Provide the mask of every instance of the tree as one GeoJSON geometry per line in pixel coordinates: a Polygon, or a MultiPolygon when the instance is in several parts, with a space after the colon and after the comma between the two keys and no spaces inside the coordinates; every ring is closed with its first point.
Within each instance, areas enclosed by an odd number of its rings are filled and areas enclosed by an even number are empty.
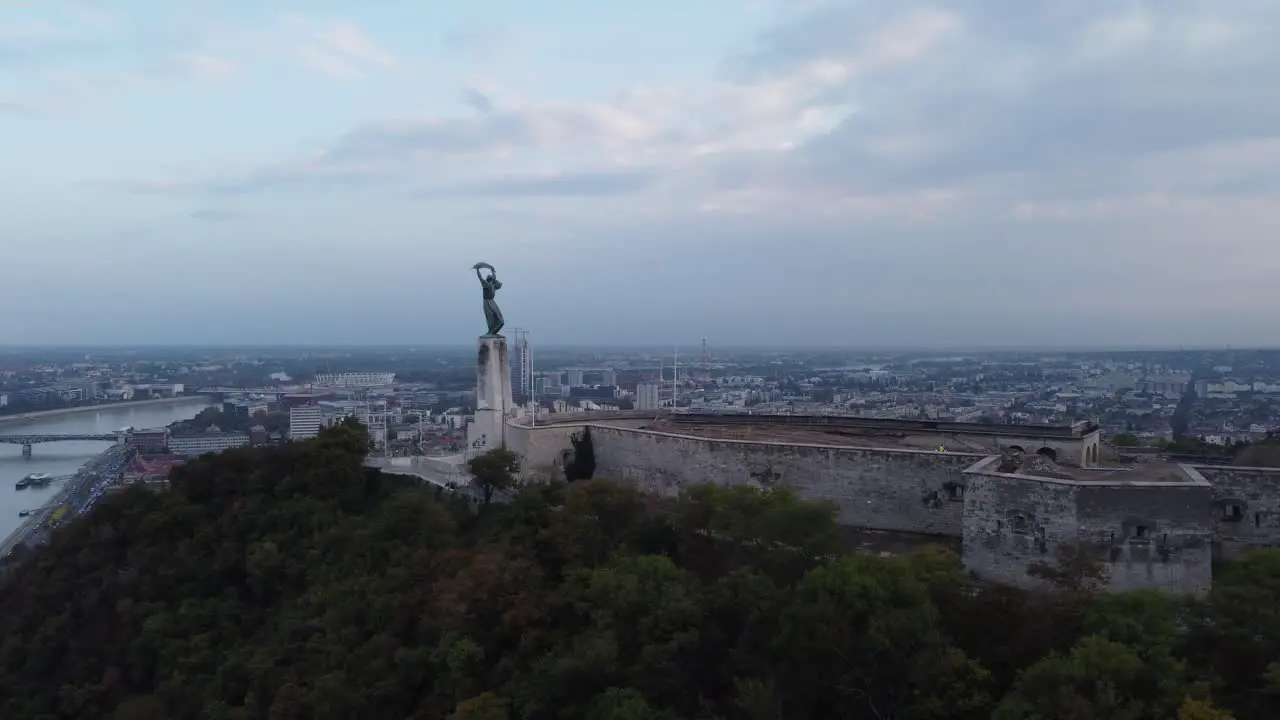
{"type": "Polygon", "coordinates": [[[831,503],[807,502],[777,484],[771,469],[755,473],[759,486],[690,486],[677,498],[659,498],[605,478],[521,487],[505,502],[520,468],[509,453],[475,458],[476,475],[488,478],[493,503],[476,512],[469,502],[364,466],[368,432],[355,422],[325,429],[317,439],[203,456],[177,470],[168,493],[133,488],[104,497],[91,512],[52,531],[48,543],[9,559],[0,580],[0,718],[372,718],[697,720],[980,720],[1224,720],[1280,717],[1280,550],[1260,551],[1223,564],[1207,599],[1175,598],[1153,592],[1101,593],[1096,547],[1065,548],[1042,571],[1049,587],[1032,592],[997,585],[974,589],[956,554],[936,547],[884,558],[842,542],[831,503]]]}
{"type": "Polygon", "coordinates": [[[1133,432],[1123,432],[1115,435],[1110,438],[1110,443],[1117,447],[1136,447],[1140,445],[1140,440],[1133,432]]]}
{"type": "Polygon", "coordinates": [[[1206,701],[1198,700],[1187,697],[1179,708],[1177,720],[1234,720],[1233,716],[1228,712],[1218,709],[1206,701]]]}
{"type": "Polygon", "coordinates": [[[509,491],[516,488],[519,480],[520,464],[519,455],[505,448],[496,448],[471,458],[467,463],[473,482],[481,491],[483,505],[490,505],[496,493],[509,491]]]}
{"type": "Polygon", "coordinates": [[[1280,656],[1280,550],[1257,550],[1227,563],[1216,573],[1203,616],[1193,630],[1191,657],[1213,681],[1215,699],[1241,718],[1280,717],[1280,673],[1276,673],[1274,664],[1280,656]]]}
{"type": "Polygon", "coordinates": [[[1258,443],[1245,445],[1236,452],[1234,461],[1236,465],[1254,467],[1280,467],[1280,441],[1269,439],[1258,443]]]}
{"type": "Polygon", "coordinates": [[[580,433],[576,433],[570,436],[572,450],[570,454],[570,460],[565,466],[564,470],[567,482],[574,482],[580,480],[589,480],[594,476],[595,468],[595,461],[594,446],[589,427],[585,427],[580,433]]]}
{"type": "Polygon", "coordinates": [[[1068,655],[1051,655],[1028,668],[1021,674],[1012,692],[1003,699],[992,716],[993,720],[1161,720],[1172,717],[1184,696],[1152,673],[1135,651],[1124,645],[1098,636],[1085,637],[1068,655]]]}
{"type": "Polygon", "coordinates": [[[449,716],[449,720],[507,720],[511,717],[509,701],[491,692],[487,692],[473,698],[460,702],[453,713],[449,716]]]}

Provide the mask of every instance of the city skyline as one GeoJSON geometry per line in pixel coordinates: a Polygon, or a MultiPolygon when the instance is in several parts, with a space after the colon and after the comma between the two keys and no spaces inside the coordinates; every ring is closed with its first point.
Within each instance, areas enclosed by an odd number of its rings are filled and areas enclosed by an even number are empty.
{"type": "Polygon", "coordinates": [[[714,346],[901,347],[1280,346],[1280,333],[1259,316],[1279,300],[1280,253],[1269,238],[1280,225],[1280,99],[1264,90],[1280,81],[1280,8],[1258,0],[1040,3],[993,10],[984,3],[718,1],[652,6],[490,2],[409,7],[229,2],[182,8],[142,0],[112,4],[38,3],[0,7],[0,186],[6,201],[1,219],[0,345],[467,345],[484,329],[472,264],[491,261],[505,284],[498,298],[510,326],[528,328],[535,346],[667,346],[708,336],[714,346]]]}

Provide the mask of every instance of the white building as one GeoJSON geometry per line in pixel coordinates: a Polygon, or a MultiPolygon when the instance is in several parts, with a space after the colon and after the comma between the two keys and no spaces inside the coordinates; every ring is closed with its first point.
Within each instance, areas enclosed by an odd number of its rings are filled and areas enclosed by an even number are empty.
{"type": "Polygon", "coordinates": [[[322,426],[339,424],[349,417],[355,419],[365,426],[372,442],[380,446],[386,443],[389,410],[385,399],[370,401],[351,401],[321,402],[318,406],[322,414],[322,426]]]}
{"type": "Polygon", "coordinates": [[[168,448],[171,453],[187,456],[198,456],[207,453],[215,453],[238,447],[250,445],[250,437],[244,433],[232,433],[212,432],[192,435],[180,435],[168,437],[168,448]]]}
{"type": "Polygon", "coordinates": [[[640,410],[655,410],[660,408],[660,388],[658,384],[641,383],[637,385],[636,392],[635,409],[640,410]]]}
{"type": "Polygon", "coordinates": [[[317,437],[323,422],[322,411],[319,406],[308,405],[290,408],[290,416],[289,437],[293,440],[299,440],[317,437]]]}

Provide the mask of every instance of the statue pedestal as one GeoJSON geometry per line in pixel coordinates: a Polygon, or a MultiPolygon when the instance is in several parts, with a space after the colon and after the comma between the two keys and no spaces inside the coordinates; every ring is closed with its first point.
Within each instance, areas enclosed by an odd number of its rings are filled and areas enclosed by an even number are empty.
{"type": "Polygon", "coordinates": [[[512,396],[510,362],[506,337],[485,335],[478,338],[476,405],[475,417],[468,430],[469,453],[473,455],[505,446],[506,422],[515,409],[512,396]]]}

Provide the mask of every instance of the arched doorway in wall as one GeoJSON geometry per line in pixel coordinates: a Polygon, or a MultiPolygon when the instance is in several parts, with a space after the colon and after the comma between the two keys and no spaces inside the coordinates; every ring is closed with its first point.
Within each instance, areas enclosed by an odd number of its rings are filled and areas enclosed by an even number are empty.
{"type": "Polygon", "coordinates": [[[1088,452],[1090,465],[1095,466],[1099,464],[1099,446],[1096,444],[1092,444],[1089,448],[1088,452]]]}
{"type": "Polygon", "coordinates": [[[1006,447],[1006,451],[1015,453],[1020,454],[1025,454],[1024,448],[1018,445],[1011,445],[1006,447]]]}
{"type": "Polygon", "coordinates": [[[1057,455],[1056,451],[1048,447],[1043,447],[1036,451],[1036,454],[1046,458],[1056,463],[1057,459],[1057,455]]]}

